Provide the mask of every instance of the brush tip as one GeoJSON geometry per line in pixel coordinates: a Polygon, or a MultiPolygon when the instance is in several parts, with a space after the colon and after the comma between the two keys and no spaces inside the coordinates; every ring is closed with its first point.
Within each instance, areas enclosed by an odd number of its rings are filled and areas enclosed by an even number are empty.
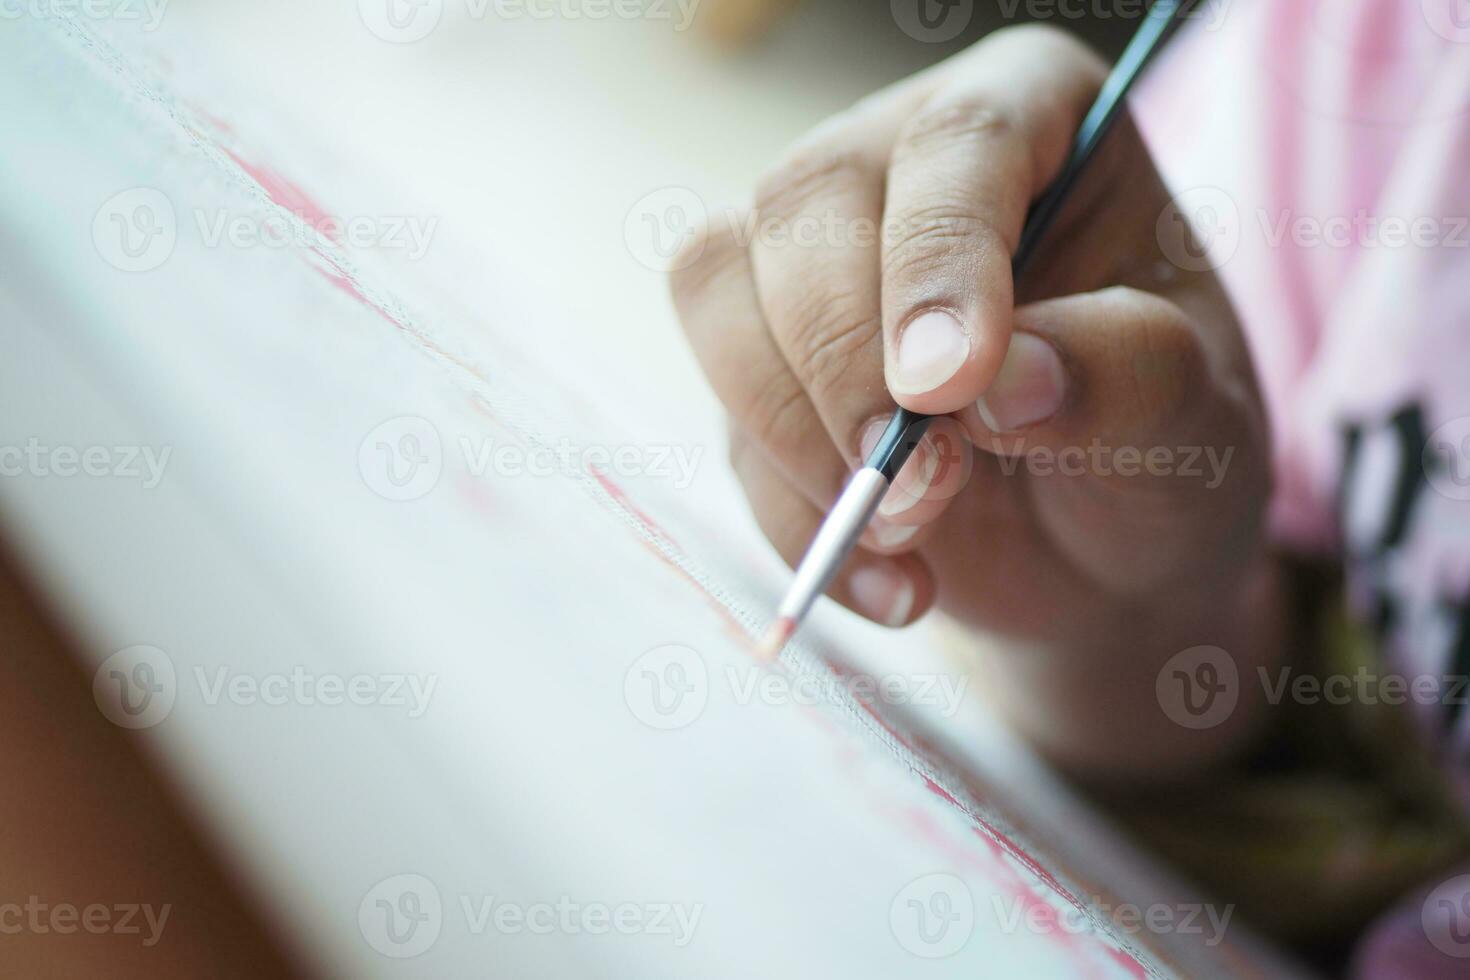
{"type": "Polygon", "coordinates": [[[763,660],[774,661],[779,655],[793,635],[796,629],[796,622],[791,616],[780,616],[770,625],[757,645],[757,653],[763,660]]]}

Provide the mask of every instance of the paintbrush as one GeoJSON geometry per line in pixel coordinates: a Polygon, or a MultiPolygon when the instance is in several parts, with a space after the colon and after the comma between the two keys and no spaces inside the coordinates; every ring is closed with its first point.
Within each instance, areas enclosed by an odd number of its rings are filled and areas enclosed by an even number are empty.
{"type": "MultiPolygon", "coordinates": [[[[758,648],[764,658],[773,659],[780,653],[858,542],[891,485],[927,431],[933,417],[899,408],[865,462],[850,478],[798,566],[794,578],[758,648]]],[[[1123,108],[1128,92],[1151,60],[1184,21],[1197,0],[1155,0],[1144,20],[1104,83],[1097,98],[1081,124],[1066,163],[1057,177],[1029,211],[1012,261],[1014,277],[1019,278],[1062,205],[1123,108]]]]}

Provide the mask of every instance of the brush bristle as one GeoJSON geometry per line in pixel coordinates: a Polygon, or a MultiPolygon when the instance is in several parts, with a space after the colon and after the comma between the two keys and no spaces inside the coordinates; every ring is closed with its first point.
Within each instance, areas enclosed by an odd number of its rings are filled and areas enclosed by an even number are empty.
{"type": "Polygon", "coordinates": [[[757,653],[763,660],[774,661],[779,655],[794,634],[796,627],[796,623],[791,617],[781,616],[773,622],[762,637],[757,646],[757,653]]]}

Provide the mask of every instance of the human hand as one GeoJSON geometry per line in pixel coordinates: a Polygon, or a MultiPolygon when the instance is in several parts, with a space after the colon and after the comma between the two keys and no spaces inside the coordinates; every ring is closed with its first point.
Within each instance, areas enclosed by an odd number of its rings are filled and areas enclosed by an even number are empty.
{"type": "MultiPolygon", "coordinates": [[[[731,418],[731,458],[761,527],[787,562],[796,563],[850,473],[897,404],[941,416],[886,498],[878,519],[834,583],[833,597],[873,620],[902,626],[936,603],[960,622],[1007,638],[1037,657],[997,679],[1022,705],[1069,706],[1079,731],[1059,734],[1053,721],[1015,719],[1065,756],[1091,742],[1098,722],[1097,684],[1135,689],[1174,651],[1198,643],[1256,643],[1239,635],[1242,604],[1259,601],[1266,564],[1259,530],[1269,482],[1266,427],[1247,349],[1227,299],[1213,273],[1171,265],[1162,245],[1194,247],[1137,133],[1125,119],[1109,137],[1019,283],[1012,281],[1011,260],[1029,206],[1055,177],[1107,71],[1096,57],[1069,36],[1049,29],[1021,28],[996,33],[952,60],[856,104],[807,135],[759,185],[753,216],[708,227],[699,257],[675,273],[671,288],[690,342],[731,418]],[[1078,670],[1075,655],[1086,653],[1094,666],[1078,670]]],[[[1119,735],[1122,742],[1156,738],[1153,730],[1119,735]]]]}

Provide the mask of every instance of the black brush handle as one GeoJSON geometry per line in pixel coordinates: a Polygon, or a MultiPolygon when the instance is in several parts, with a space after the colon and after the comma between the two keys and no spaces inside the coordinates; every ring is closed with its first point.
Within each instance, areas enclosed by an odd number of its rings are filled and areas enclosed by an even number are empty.
{"type": "MultiPolygon", "coordinates": [[[[1184,21],[1198,0],[1155,0],[1136,33],[1104,82],[1099,95],[1080,126],[1070,154],[1059,175],[1029,210],[1013,261],[1013,277],[1018,279],[1029,263],[1046,232],[1125,105],[1128,92],[1150,62],[1184,21]]],[[[933,417],[899,408],[863,465],[880,471],[890,483],[908,460],[929,427],[933,417]]]]}

